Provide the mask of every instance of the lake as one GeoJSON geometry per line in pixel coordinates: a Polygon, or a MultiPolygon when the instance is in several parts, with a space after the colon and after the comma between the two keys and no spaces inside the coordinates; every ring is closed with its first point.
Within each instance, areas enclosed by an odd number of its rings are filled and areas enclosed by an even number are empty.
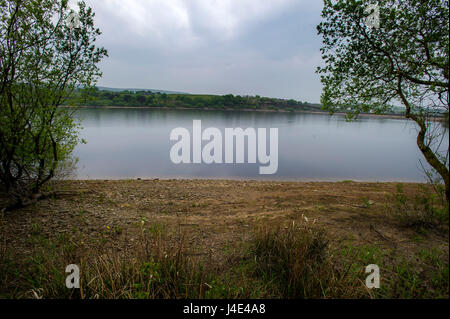
{"type": "MultiPolygon", "coordinates": [[[[417,132],[415,123],[400,119],[362,117],[355,122],[346,122],[343,116],[321,114],[262,112],[151,109],[125,108],[82,108],[78,112],[83,128],[80,135],[88,142],[75,147],[74,155],[79,158],[76,177],[82,179],[157,178],[227,178],[330,181],[343,180],[372,181],[404,181],[425,182],[425,174],[420,163],[429,168],[416,145],[417,132]],[[171,131],[178,127],[184,127],[192,133],[193,120],[201,120],[202,128],[215,127],[222,131],[226,128],[278,128],[278,171],[272,175],[259,175],[260,163],[228,164],[174,164],[170,158],[170,150],[176,142],[169,139],[171,131]]],[[[448,128],[442,147],[448,149],[448,128]]]]}

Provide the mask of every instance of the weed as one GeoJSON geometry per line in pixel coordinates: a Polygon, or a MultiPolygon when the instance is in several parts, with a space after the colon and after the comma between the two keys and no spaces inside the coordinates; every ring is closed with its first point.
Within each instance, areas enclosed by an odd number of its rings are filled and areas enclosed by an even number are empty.
{"type": "Polygon", "coordinates": [[[422,194],[416,195],[412,198],[408,197],[404,192],[402,184],[397,184],[397,188],[396,191],[389,199],[392,203],[389,208],[390,213],[404,226],[415,228],[418,233],[426,234],[427,230],[432,229],[448,230],[449,220],[448,203],[441,198],[437,193],[431,191],[430,187],[424,186],[420,186],[422,194]]]}
{"type": "MultiPolygon", "coordinates": [[[[327,249],[328,243],[322,231],[312,228],[305,221],[297,225],[294,221],[291,226],[284,228],[279,227],[275,228],[262,227],[257,230],[254,241],[254,252],[256,263],[256,274],[262,277],[264,282],[269,283],[275,291],[275,295],[285,298],[317,298],[326,297],[355,296],[361,289],[354,289],[355,285],[349,283],[347,273],[334,267],[334,263],[329,257],[327,249]]],[[[358,282],[355,283],[360,286],[358,282]]]]}

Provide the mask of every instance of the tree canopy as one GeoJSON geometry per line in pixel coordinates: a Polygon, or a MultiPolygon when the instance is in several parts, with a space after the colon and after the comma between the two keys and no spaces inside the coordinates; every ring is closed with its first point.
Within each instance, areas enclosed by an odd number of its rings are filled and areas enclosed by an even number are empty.
{"type": "Polygon", "coordinates": [[[350,120],[362,112],[386,113],[391,110],[392,105],[403,105],[405,117],[416,122],[418,126],[417,144],[427,161],[442,177],[446,186],[447,200],[449,195],[448,149],[444,150],[440,149],[444,132],[429,119],[436,115],[448,114],[449,108],[449,1],[432,0],[428,1],[412,0],[382,0],[374,2],[365,0],[324,0],[324,7],[322,13],[323,20],[317,27],[318,32],[323,38],[322,57],[325,63],[317,69],[323,85],[323,92],[321,99],[324,109],[333,112],[339,111],[346,112],[350,120]],[[379,22],[374,26],[367,23],[369,15],[372,19],[375,14],[379,14],[379,22]],[[371,4],[377,4],[377,10],[368,10],[371,4]]]}
{"type": "Polygon", "coordinates": [[[77,125],[69,111],[57,107],[78,87],[89,87],[94,85],[101,73],[96,64],[107,54],[105,49],[96,47],[94,43],[100,32],[94,25],[94,12],[82,2],[78,2],[78,13],[68,9],[67,0],[0,0],[0,167],[0,183],[12,197],[19,201],[33,193],[37,193],[42,185],[54,177],[61,165],[70,159],[73,148],[79,141],[77,135],[77,125]],[[77,24],[68,19],[75,15],[77,24]]]}

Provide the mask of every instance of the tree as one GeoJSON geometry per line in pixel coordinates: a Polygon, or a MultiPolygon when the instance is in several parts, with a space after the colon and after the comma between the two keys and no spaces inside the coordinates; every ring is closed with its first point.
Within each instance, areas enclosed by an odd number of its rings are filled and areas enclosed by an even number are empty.
{"type": "Polygon", "coordinates": [[[146,96],[142,94],[136,96],[136,100],[139,105],[144,105],[146,101],[146,96]]]}
{"type": "Polygon", "coordinates": [[[223,95],[222,98],[223,98],[223,102],[224,106],[233,106],[234,104],[234,98],[233,94],[226,94],[228,95],[223,95]]]}
{"type": "Polygon", "coordinates": [[[132,99],[132,95],[127,93],[128,94],[124,94],[123,96],[123,100],[127,103],[129,103],[132,99]]]}
{"type": "Polygon", "coordinates": [[[448,159],[449,151],[441,149],[444,133],[442,126],[432,121],[432,117],[448,114],[449,108],[449,6],[448,1],[431,0],[427,1],[413,0],[377,0],[378,8],[369,9],[371,1],[363,0],[325,0],[322,15],[324,19],[316,28],[323,38],[322,57],[325,63],[316,70],[321,76],[323,87],[321,102],[324,108],[332,113],[338,111],[346,112],[349,119],[353,119],[361,112],[371,112],[379,114],[391,111],[394,105],[403,105],[405,118],[413,120],[418,126],[417,145],[428,163],[443,178],[447,200],[449,200],[449,178],[448,159]],[[375,24],[374,19],[379,13],[379,25],[375,24]]]}
{"type": "Polygon", "coordinates": [[[96,47],[94,43],[100,31],[94,27],[94,13],[82,2],[78,3],[78,15],[68,9],[67,0],[0,0],[0,180],[0,184],[18,206],[40,191],[43,185],[53,178],[65,163],[71,160],[71,154],[76,144],[80,141],[78,135],[79,126],[68,109],[58,108],[72,93],[77,87],[91,88],[101,74],[96,65],[107,53],[105,49],[96,47]]]}
{"type": "Polygon", "coordinates": [[[168,97],[166,93],[162,93],[161,95],[161,99],[162,99],[164,105],[166,105],[168,100],[168,97]]]}

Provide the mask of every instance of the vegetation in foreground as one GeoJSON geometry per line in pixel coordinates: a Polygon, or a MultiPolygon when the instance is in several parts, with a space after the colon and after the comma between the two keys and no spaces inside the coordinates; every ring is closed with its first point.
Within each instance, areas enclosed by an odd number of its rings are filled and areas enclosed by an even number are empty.
{"type": "MultiPolygon", "coordinates": [[[[351,220],[339,222],[343,212],[332,212],[333,205],[323,194],[319,183],[307,185],[313,195],[303,193],[303,200],[316,194],[325,200],[312,199],[316,206],[303,214],[289,214],[290,208],[280,206],[290,204],[277,195],[272,205],[265,201],[266,210],[276,210],[279,218],[261,218],[253,221],[236,219],[221,231],[208,225],[208,198],[201,197],[195,204],[188,200],[189,206],[176,206],[184,201],[173,202],[160,193],[171,185],[176,198],[180,195],[170,181],[149,181],[156,197],[164,203],[153,217],[141,214],[130,223],[123,216],[119,217],[122,223],[111,221],[99,231],[88,220],[101,218],[84,209],[70,218],[75,221],[70,226],[63,216],[58,227],[54,226],[47,216],[34,218],[22,241],[13,237],[15,229],[9,229],[12,221],[23,225],[25,216],[7,214],[1,218],[0,273],[0,297],[5,298],[448,298],[449,280],[448,245],[448,208],[445,201],[434,201],[435,197],[420,190],[426,186],[420,185],[411,192],[411,185],[394,185],[391,194],[384,195],[385,201],[375,203],[366,197],[360,198],[351,220]],[[81,289],[66,289],[65,284],[65,266],[75,263],[81,267],[81,289]],[[370,264],[379,264],[381,276],[380,289],[368,289],[365,285],[365,267],[370,264]],[[375,241],[362,240],[348,226],[358,221],[357,215],[364,219],[355,228],[367,228],[365,222],[369,221],[378,236],[375,241]],[[230,234],[230,227],[237,227],[230,240],[224,241],[212,237],[214,233],[230,234]],[[402,239],[398,240],[386,230],[380,231],[382,224],[390,224],[402,239]],[[428,216],[425,223],[405,223],[406,219],[421,220],[422,216],[428,216]],[[446,220],[438,213],[430,215],[429,208],[435,212],[447,211],[446,220]],[[206,233],[205,240],[196,245],[198,238],[206,233]],[[185,209],[185,216],[174,213],[185,209]],[[332,219],[336,224],[325,227],[332,219]],[[409,211],[407,216],[402,216],[401,211],[409,211]],[[401,247],[406,241],[409,248],[401,247]]],[[[102,215],[116,215],[110,207],[118,207],[123,214],[130,213],[136,202],[114,202],[106,196],[120,183],[122,190],[127,193],[127,187],[145,187],[145,181],[118,181],[99,192],[98,188],[90,188],[97,195],[77,195],[72,199],[78,206],[81,200],[91,206],[97,197],[96,209],[103,209],[102,215]]],[[[347,206],[340,208],[347,212],[353,209],[346,201],[357,196],[356,188],[371,198],[392,185],[369,185],[376,190],[367,191],[367,185],[347,181],[343,183],[328,183],[328,194],[331,186],[352,193],[341,199],[347,206]]],[[[261,191],[263,197],[275,195],[267,191],[274,183],[235,182],[245,198],[249,196],[249,190],[259,186],[267,189],[261,191]]],[[[68,213],[61,210],[59,204],[68,204],[72,200],[54,198],[37,205],[54,211],[55,216],[68,213]]],[[[237,207],[232,213],[219,210],[222,220],[232,218],[246,208],[237,207]]],[[[295,188],[296,182],[277,185],[279,189],[290,197],[289,189],[295,188]]],[[[239,198],[226,202],[231,206],[241,205],[239,198]]],[[[208,194],[219,189],[207,184],[208,194]]],[[[247,210],[251,210],[254,204],[248,204],[247,210]]],[[[296,207],[296,200],[289,202],[296,207]]]]}
{"type": "Polygon", "coordinates": [[[67,167],[72,166],[75,160],[72,155],[75,146],[82,141],[78,134],[80,128],[71,111],[58,108],[67,96],[79,86],[91,87],[101,75],[98,63],[108,54],[104,47],[96,47],[96,40],[101,33],[94,23],[94,12],[82,0],[77,3],[78,27],[73,27],[70,18],[73,11],[69,6],[67,0],[22,0],[1,0],[0,5],[0,170],[0,188],[8,193],[9,197],[14,200],[13,207],[26,205],[42,195],[41,191],[49,181],[64,174],[67,167]]]}

